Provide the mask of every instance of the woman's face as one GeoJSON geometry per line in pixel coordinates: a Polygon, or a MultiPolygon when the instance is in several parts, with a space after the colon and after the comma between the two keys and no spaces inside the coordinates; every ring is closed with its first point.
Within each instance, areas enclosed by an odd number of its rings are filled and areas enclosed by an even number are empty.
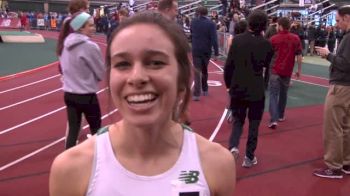
{"type": "Polygon", "coordinates": [[[92,17],[91,16],[84,26],[80,29],[81,33],[87,35],[85,36],[91,37],[93,36],[96,30],[95,28],[94,21],[92,17]]]}
{"type": "Polygon", "coordinates": [[[158,26],[149,24],[137,24],[128,27],[123,30],[112,40],[111,47],[111,55],[110,88],[112,99],[122,115],[125,121],[136,126],[151,125],[158,123],[163,123],[171,120],[174,106],[178,95],[177,88],[178,64],[175,55],[175,49],[172,42],[158,26]]]}

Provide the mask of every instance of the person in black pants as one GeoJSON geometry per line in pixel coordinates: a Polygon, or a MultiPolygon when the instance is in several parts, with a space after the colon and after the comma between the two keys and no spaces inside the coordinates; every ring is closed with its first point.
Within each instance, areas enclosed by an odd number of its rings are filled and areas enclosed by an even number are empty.
{"type": "Polygon", "coordinates": [[[218,56],[218,46],[216,28],[216,24],[206,17],[208,15],[208,11],[206,7],[200,5],[197,10],[198,17],[193,19],[191,24],[192,42],[192,50],[193,62],[195,69],[194,78],[194,82],[193,101],[199,101],[199,97],[202,91],[202,95],[207,96],[208,94],[208,86],[207,82],[208,78],[208,67],[209,61],[211,57],[212,47],[214,48],[215,56],[218,56]]]}
{"type": "Polygon", "coordinates": [[[269,67],[273,54],[273,48],[269,41],[262,36],[262,32],[266,29],[268,19],[266,13],[257,9],[248,16],[248,29],[245,33],[237,35],[234,39],[230,48],[224,69],[224,76],[225,84],[229,92],[231,98],[231,102],[230,106],[232,111],[233,121],[232,131],[229,142],[229,148],[232,154],[238,159],[238,150],[239,140],[243,130],[244,122],[248,111],[249,127],[249,131],[245,157],[242,166],[245,167],[251,167],[257,163],[257,159],[254,153],[257,147],[258,135],[258,130],[264,110],[265,92],[269,76],[269,67]]]}
{"type": "Polygon", "coordinates": [[[59,58],[62,70],[64,101],[67,107],[67,117],[69,128],[66,143],[66,149],[70,148],[76,145],[77,140],[81,126],[82,115],[84,115],[90,127],[91,134],[95,134],[101,126],[101,113],[97,95],[98,90],[99,92],[99,82],[103,80],[106,72],[105,66],[99,46],[90,39],[95,33],[95,27],[93,17],[85,12],[78,12],[64,23],[63,30],[65,33],[71,28],[74,32],[63,38],[63,42],[59,42],[59,48],[63,48],[59,58]]]}

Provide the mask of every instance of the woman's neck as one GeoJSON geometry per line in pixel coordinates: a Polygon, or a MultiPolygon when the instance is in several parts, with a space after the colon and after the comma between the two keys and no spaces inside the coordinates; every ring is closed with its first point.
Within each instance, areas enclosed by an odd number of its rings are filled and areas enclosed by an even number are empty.
{"type": "Polygon", "coordinates": [[[152,156],[152,154],[156,154],[160,153],[170,147],[174,147],[179,145],[179,141],[177,141],[177,136],[182,128],[179,124],[172,121],[167,122],[163,126],[162,124],[153,126],[144,126],[140,127],[131,125],[124,121],[122,121],[114,125],[115,128],[113,129],[111,137],[112,144],[118,152],[118,154],[121,153],[128,155],[140,156],[145,157],[152,156]]]}

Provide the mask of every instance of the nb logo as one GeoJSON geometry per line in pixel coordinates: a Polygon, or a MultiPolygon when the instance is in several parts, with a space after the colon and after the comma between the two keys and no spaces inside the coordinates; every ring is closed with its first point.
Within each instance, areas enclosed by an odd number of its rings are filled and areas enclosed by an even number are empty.
{"type": "Polygon", "coordinates": [[[199,171],[181,171],[181,173],[179,179],[181,181],[185,182],[187,184],[192,184],[198,182],[199,178],[197,177],[200,175],[199,171]]]}

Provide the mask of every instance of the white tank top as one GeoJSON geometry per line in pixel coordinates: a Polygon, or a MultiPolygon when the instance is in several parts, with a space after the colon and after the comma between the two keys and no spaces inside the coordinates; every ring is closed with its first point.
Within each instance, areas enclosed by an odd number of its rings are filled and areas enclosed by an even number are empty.
{"type": "Polygon", "coordinates": [[[210,196],[210,191],[201,166],[195,134],[184,127],[184,139],[182,149],[179,157],[175,164],[167,171],[161,174],[153,176],[141,176],[129,171],[121,165],[117,158],[114,155],[108,132],[102,134],[97,136],[93,166],[87,193],[86,196],[210,196]]]}

